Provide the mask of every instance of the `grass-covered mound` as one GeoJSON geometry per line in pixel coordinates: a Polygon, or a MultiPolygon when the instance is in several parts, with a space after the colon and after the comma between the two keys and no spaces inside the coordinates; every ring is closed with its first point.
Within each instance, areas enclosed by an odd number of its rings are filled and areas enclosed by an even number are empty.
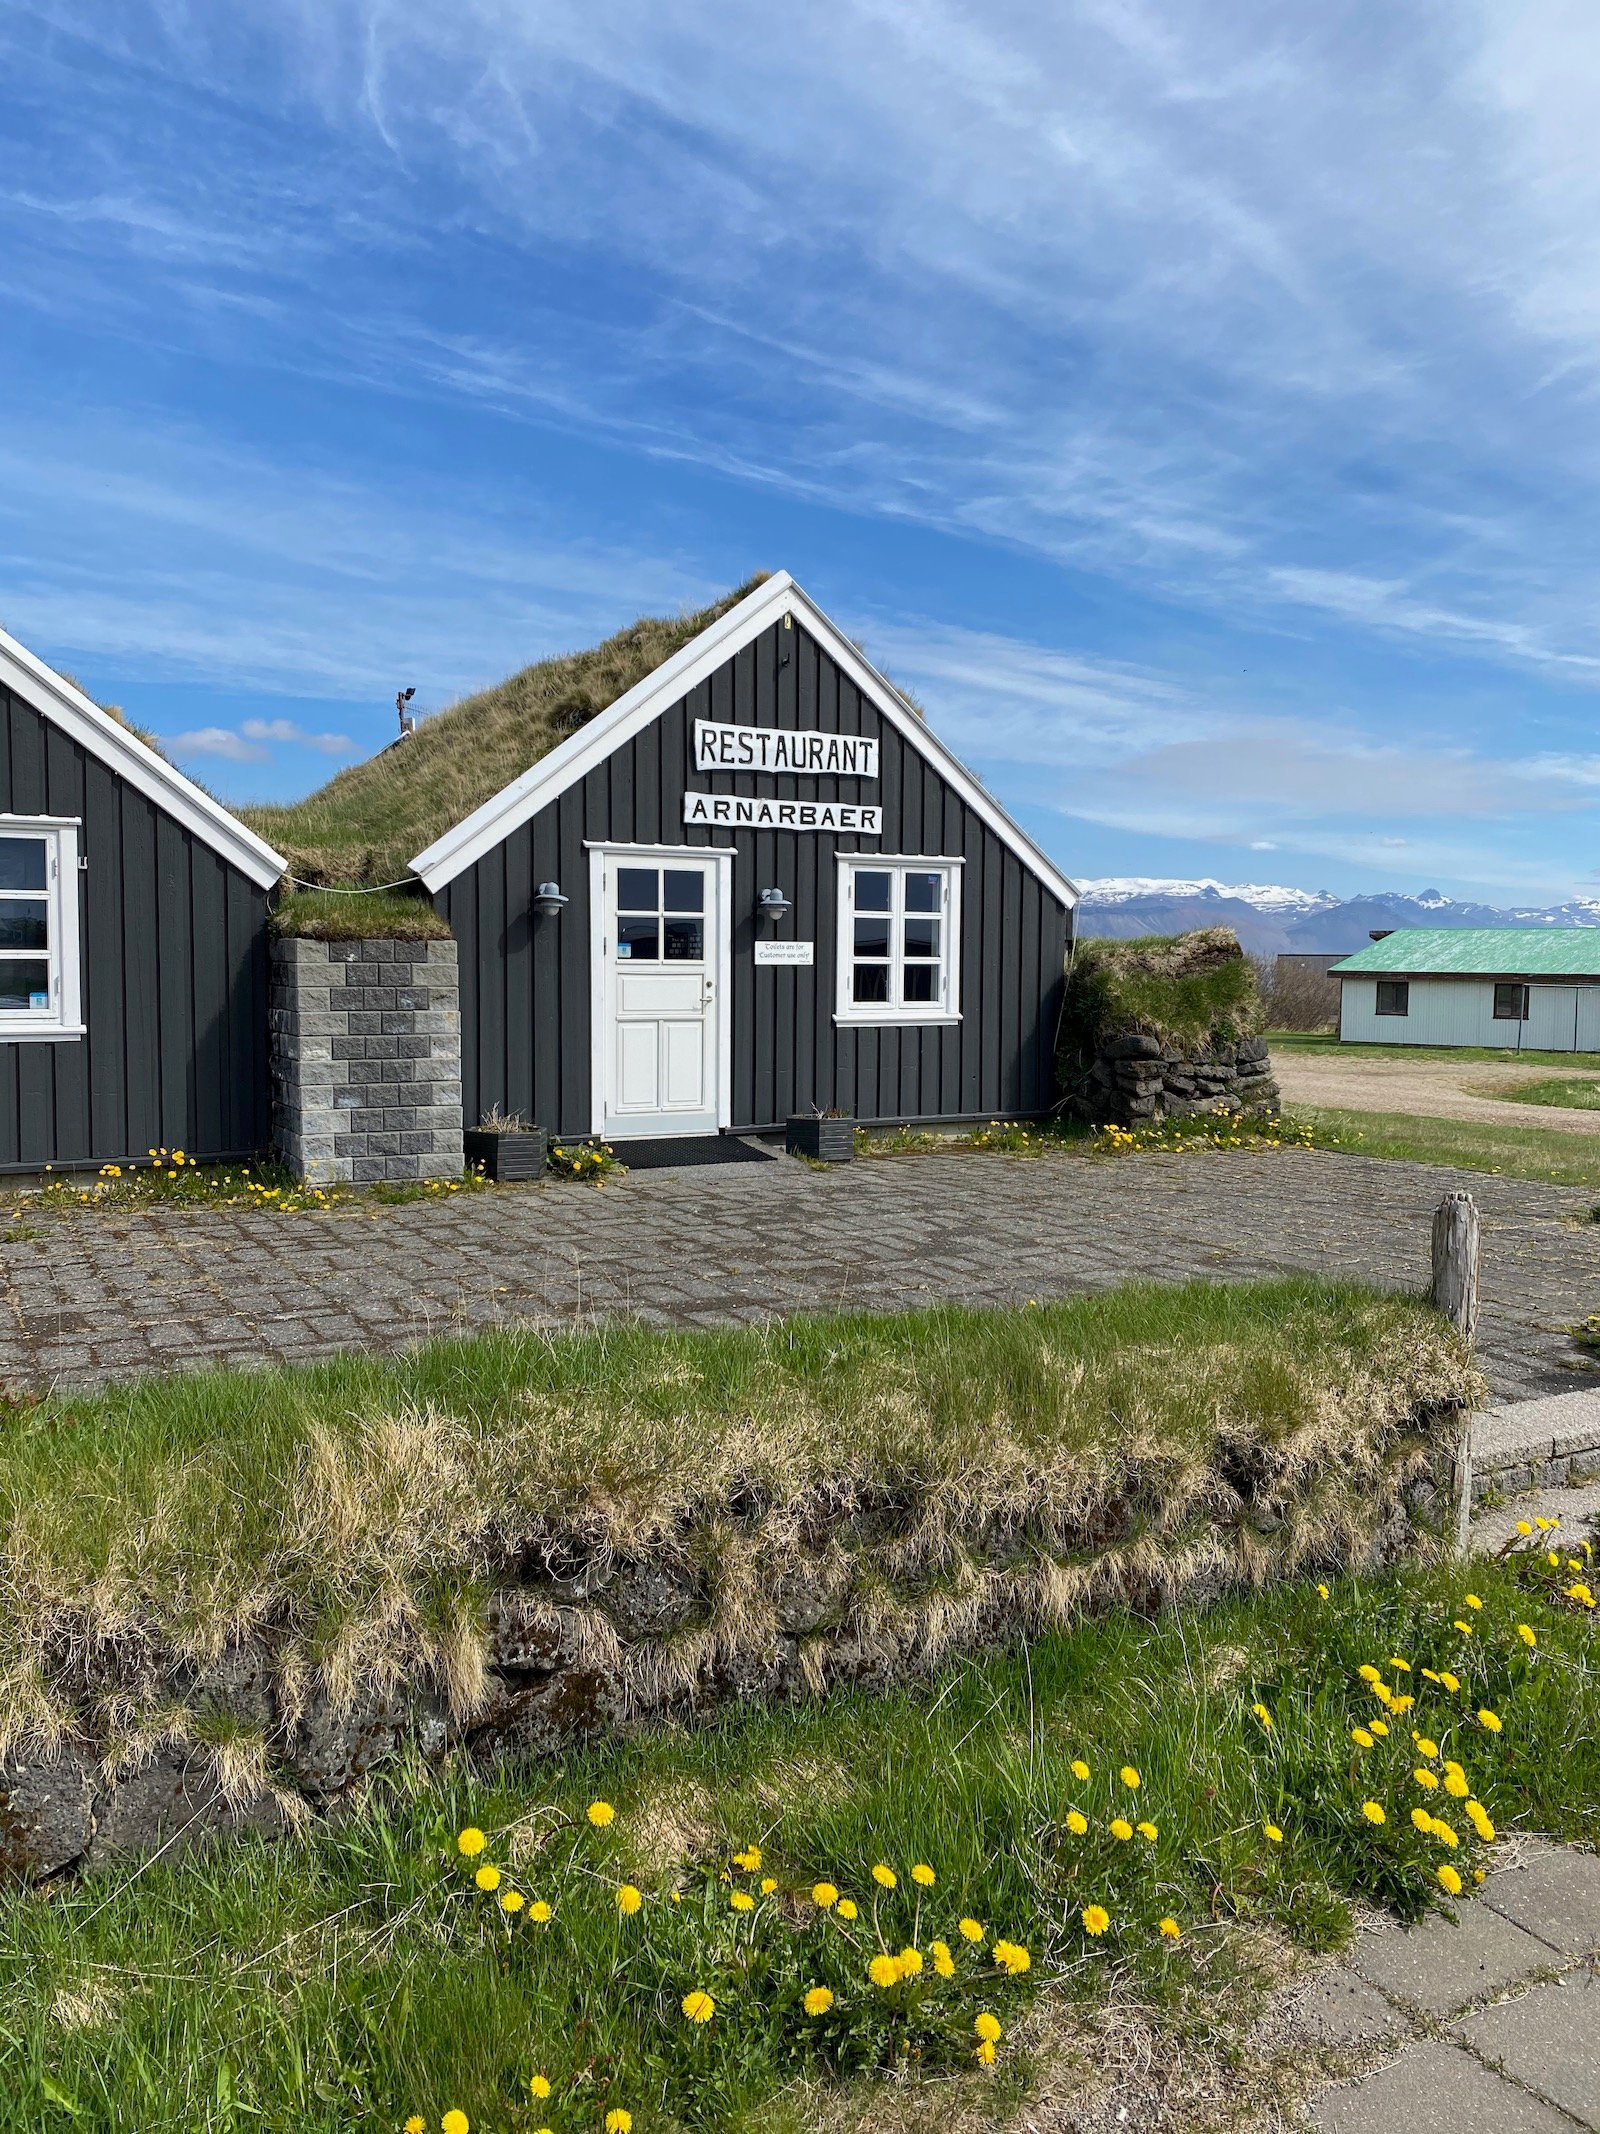
{"type": "Polygon", "coordinates": [[[1075,947],[1068,975],[1062,1025],[1062,1058],[1074,1066],[1088,1062],[1108,1039],[1134,1035],[1150,1036],[1184,1054],[1201,1054],[1255,1035],[1263,1024],[1255,972],[1231,930],[1219,926],[1174,936],[1082,940],[1075,947]]]}
{"type": "Polygon", "coordinates": [[[273,933],[285,938],[336,940],[417,940],[450,938],[448,923],[421,894],[376,890],[365,894],[315,889],[290,892],[279,900],[272,913],[273,933]]]}
{"type": "Polygon", "coordinates": [[[1412,1481],[1435,1469],[1480,1381],[1446,1323],[1415,1300],[1304,1279],[1241,1287],[1139,1285],[1033,1309],[797,1318],[754,1329],[680,1333],[617,1326],[579,1335],[507,1330],[430,1344],[404,1356],[173,1376],[15,1411],[0,1434],[0,1753],[48,1744],[68,1730],[124,1746],[186,1736],[191,1671],[250,1635],[269,1644],[286,1713],[323,1680],[341,1697],[364,1685],[438,1680],[463,1719],[484,1693],[484,1598],[497,1585],[584,1592],[621,1567],[657,1571],[693,1596],[688,1618],[667,1644],[618,1649],[602,1605],[576,1625],[591,1649],[663,1688],[692,1691],[773,1648],[782,1582],[820,1572],[833,1596],[827,1630],[799,1647],[814,1681],[840,1641],[868,1663],[924,1664],[975,1633],[1063,1622],[1089,1608],[1265,1582],[1362,1557],[1412,1481]]]}
{"type": "Polygon", "coordinates": [[[368,760],[340,771],[325,786],[297,803],[239,808],[241,819],[287,857],[292,875],[325,886],[403,882],[415,855],[639,683],[762,582],[762,573],[703,610],[671,617],[643,617],[593,648],[543,660],[419,723],[415,733],[368,760]]]}
{"type": "Polygon", "coordinates": [[[1296,1585],[1154,1624],[1121,1614],[947,1670],[935,1685],[790,1712],[741,1712],[710,1732],[671,1731],[522,1773],[408,1772],[343,1819],[293,1839],[86,1879],[50,1893],[0,1892],[0,2089],[16,2127],[182,2134],[327,2134],[418,2125],[598,2133],[610,2112],[628,2113],[634,2134],[698,2128],[810,2134],[1050,2123],[1193,2127],[1273,2123],[1321,2072],[1322,2053],[1281,2025],[1251,2026],[1270,1981],[1349,1936],[1352,1903],[1386,1902],[1406,1914],[1471,1893],[1507,1838],[1525,1829],[1600,1841],[1600,1652],[1593,1614],[1511,1568],[1488,1564],[1296,1585]],[[1058,2107],[1014,2118],[1020,2098],[1043,2076],[1058,2107]],[[976,2060],[983,2014],[1000,2030],[992,2068],[976,2060]],[[899,1958],[892,1983],[875,1983],[870,1965],[899,1958]],[[702,2022],[683,2008],[694,1993],[713,2004],[702,2022]]]}

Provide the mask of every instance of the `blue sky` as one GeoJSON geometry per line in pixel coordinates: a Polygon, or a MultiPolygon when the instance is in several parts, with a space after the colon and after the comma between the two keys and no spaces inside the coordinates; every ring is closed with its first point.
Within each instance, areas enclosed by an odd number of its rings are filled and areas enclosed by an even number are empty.
{"type": "Polygon", "coordinates": [[[1431,886],[1510,902],[1600,890],[1600,512],[1599,12],[1583,0],[1408,5],[1116,0],[824,0],[794,11],[648,0],[13,1],[0,21],[7,104],[0,195],[0,622],[165,737],[174,756],[229,799],[293,796],[390,736],[397,686],[430,710],[545,653],[589,642],[638,612],[701,602],[759,567],[786,567],[927,706],[939,729],[1070,873],[1202,874],[1340,889],[1431,886]]]}

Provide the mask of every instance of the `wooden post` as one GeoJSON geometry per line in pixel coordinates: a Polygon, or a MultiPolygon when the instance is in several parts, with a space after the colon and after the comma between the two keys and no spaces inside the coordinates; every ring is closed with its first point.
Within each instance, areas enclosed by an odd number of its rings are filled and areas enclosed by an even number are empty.
{"type": "MultiPolygon", "coordinates": [[[[1478,1316],[1481,1224],[1479,1214],[1470,1194],[1454,1191],[1443,1198],[1433,1217],[1431,1298],[1435,1308],[1448,1318],[1470,1347],[1475,1338],[1478,1316]]],[[[1472,1504],[1471,1415],[1465,1421],[1456,1454],[1454,1481],[1454,1532],[1457,1554],[1465,1554],[1468,1544],[1472,1504]]]]}

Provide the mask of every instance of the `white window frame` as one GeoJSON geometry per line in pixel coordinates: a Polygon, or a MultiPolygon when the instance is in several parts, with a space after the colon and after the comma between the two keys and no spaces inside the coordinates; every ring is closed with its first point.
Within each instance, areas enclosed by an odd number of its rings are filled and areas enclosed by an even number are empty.
{"type": "Polygon", "coordinates": [[[87,1033],[81,1017],[81,922],[78,884],[81,819],[0,814],[0,836],[38,838],[46,844],[47,955],[50,981],[48,1009],[0,1009],[0,1042],[77,1040],[87,1033]]]}
{"type": "Polygon", "coordinates": [[[835,1023],[861,1026],[944,1025],[960,1023],[960,975],[962,859],[945,855],[887,855],[861,853],[838,855],[836,985],[835,1023]],[[905,1004],[899,998],[903,965],[904,876],[910,872],[940,873],[944,878],[941,997],[937,1002],[905,1004]],[[894,877],[891,899],[890,1001],[858,1002],[853,999],[854,931],[854,877],[857,871],[888,872],[894,877]]]}

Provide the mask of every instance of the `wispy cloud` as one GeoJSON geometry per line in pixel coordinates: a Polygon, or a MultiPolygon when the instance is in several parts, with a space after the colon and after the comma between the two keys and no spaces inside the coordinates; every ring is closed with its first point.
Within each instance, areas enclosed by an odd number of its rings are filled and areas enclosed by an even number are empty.
{"type": "Polygon", "coordinates": [[[349,736],[334,732],[311,732],[286,719],[245,718],[237,729],[207,726],[171,735],[166,741],[170,752],[180,757],[212,756],[238,764],[263,764],[272,761],[275,748],[286,746],[335,757],[359,755],[359,745],[349,736]]]}

